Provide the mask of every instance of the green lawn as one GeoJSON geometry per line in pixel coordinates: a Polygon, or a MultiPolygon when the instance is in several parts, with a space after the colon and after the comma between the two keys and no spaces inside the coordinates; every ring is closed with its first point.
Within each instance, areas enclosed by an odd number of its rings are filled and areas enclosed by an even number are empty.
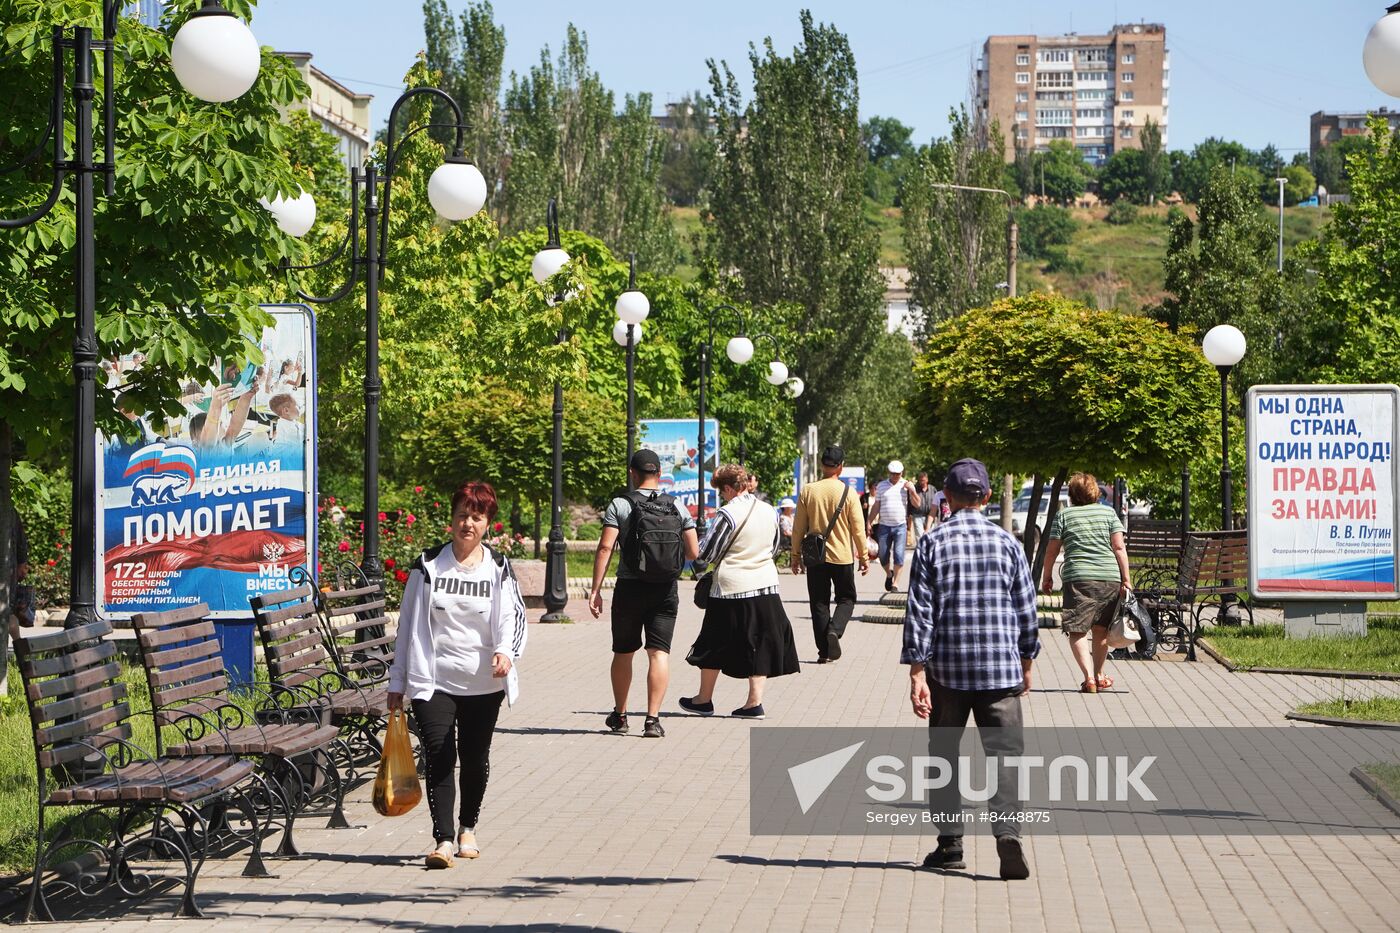
{"type": "Polygon", "coordinates": [[[1309,704],[1299,707],[1297,712],[1338,719],[1361,720],[1379,722],[1400,722],[1400,698],[1392,697],[1380,697],[1358,700],[1337,699],[1309,704]]]}
{"type": "Polygon", "coordinates": [[[1266,668],[1388,672],[1400,674],[1400,617],[1380,617],[1369,620],[1368,635],[1361,637],[1286,639],[1281,625],[1266,625],[1210,628],[1208,639],[1215,649],[1243,669],[1266,668]]]}
{"type": "Polygon", "coordinates": [[[1361,766],[1361,769],[1378,782],[1392,798],[1400,800],[1400,765],[1385,763],[1374,763],[1361,766]]]}

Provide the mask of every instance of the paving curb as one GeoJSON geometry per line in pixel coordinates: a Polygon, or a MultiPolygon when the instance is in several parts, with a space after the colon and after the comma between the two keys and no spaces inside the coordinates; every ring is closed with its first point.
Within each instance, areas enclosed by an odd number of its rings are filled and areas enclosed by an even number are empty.
{"type": "Polygon", "coordinates": [[[1394,722],[1338,718],[1300,712],[1294,710],[1285,713],[1285,718],[1292,720],[1332,726],[1359,728],[1371,728],[1400,731],[1400,722],[1394,722]]]}
{"type": "Polygon", "coordinates": [[[867,623],[901,625],[905,622],[905,609],[882,605],[876,605],[868,608],[862,615],[860,621],[867,623]]]}
{"type": "Polygon", "coordinates": [[[1383,805],[1400,816],[1400,803],[1374,778],[1365,772],[1359,765],[1351,769],[1350,774],[1369,793],[1383,805]]]}
{"type": "Polygon", "coordinates": [[[1232,661],[1212,645],[1203,635],[1197,638],[1197,647],[1204,651],[1231,672],[1237,672],[1347,679],[1400,681],[1400,673],[1369,671],[1352,671],[1325,669],[1291,668],[1285,669],[1265,667],[1244,668],[1232,661]]]}

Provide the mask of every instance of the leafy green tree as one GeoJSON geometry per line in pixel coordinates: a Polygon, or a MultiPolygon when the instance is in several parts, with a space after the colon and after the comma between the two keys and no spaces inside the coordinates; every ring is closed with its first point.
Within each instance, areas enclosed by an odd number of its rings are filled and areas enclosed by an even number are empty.
{"type": "Polygon", "coordinates": [[[615,97],[589,65],[587,37],[571,24],[556,65],[545,48],[538,63],[523,76],[512,75],[505,97],[507,138],[511,155],[502,198],[496,210],[506,233],[533,228],[542,221],[548,197],[558,196],[561,225],[596,235],[617,252],[635,252],[648,269],[667,270],[674,265],[678,248],[667,212],[661,175],[667,143],[666,134],[652,121],[650,94],[627,95],[619,112],[615,108],[615,97]]]}
{"type": "Polygon", "coordinates": [[[1146,203],[1148,199],[1148,188],[1144,171],[1144,155],[1141,149],[1118,149],[1105,163],[1098,173],[1099,195],[1107,201],[1127,200],[1136,203],[1146,203]]]}
{"type": "Polygon", "coordinates": [[[908,401],[917,395],[913,372],[914,351],[912,343],[903,332],[883,332],[877,339],[858,378],[858,391],[843,395],[823,425],[824,442],[840,444],[845,450],[847,463],[864,465],[878,473],[890,459],[901,459],[913,472],[917,465],[929,466],[939,458],[916,431],[908,401]]]}
{"type": "Polygon", "coordinates": [[[713,269],[735,270],[732,291],[755,306],[793,302],[802,309],[796,328],[800,335],[795,368],[812,388],[798,400],[799,424],[820,423],[835,398],[852,387],[868,351],[883,325],[883,284],[877,269],[877,243],[863,216],[865,154],[859,129],[856,63],[846,37],[833,26],[814,24],[810,11],[801,13],[802,39],[790,57],[776,54],[771,39],[749,52],[754,81],[752,98],[745,105],[738,80],[726,64],[709,63],[719,150],[706,225],[713,269]]]}
{"type": "Polygon", "coordinates": [[[1173,220],[1164,264],[1166,288],[1170,295],[1155,313],[1174,330],[1203,332],[1218,324],[1232,323],[1245,334],[1250,351],[1234,371],[1235,386],[1241,392],[1251,384],[1274,381],[1281,358],[1277,344],[1284,285],[1276,271],[1276,232],[1261,208],[1256,187],[1240,169],[1232,173],[1228,165],[1216,164],[1199,201],[1197,222],[1193,225],[1183,212],[1173,220]]]}
{"type": "Polygon", "coordinates": [[[1002,141],[997,127],[987,127],[964,107],[950,112],[950,133],[923,150],[906,176],[903,201],[903,237],[910,270],[910,290],[925,332],[947,319],[995,298],[998,283],[1007,278],[1006,224],[1009,194],[1004,198],[993,192],[964,191],[940,186],[953,185],[998,189],[1004,178],[1002,141]]]}
{"type": "Polygon", "coordinates": [[[1160,125],[1149,117],[1145,120],[1139,137],[1142,155],[1142,164],[1141,171],[1148,204],[1154,203],[1156,198],[1166,194],[1169,184],[1170,169],[1166,155],[1162,148],[1162,135],[1160,125]]]}
{"type": "Polygon", "coordinates": [[[1392,273],[1400,261],[1400,245],[1386,232],[1400,229],[1400,207],[1394,195],[1400,188],[1400,133],[1390,132],[1383,117],[1372,117],[1362,145],[1346,159],[1352,199],[1332,207],[1332,219],[1316,241],[1304,243],[1298,249],[1300,265],[1315,271],[1316,301],[1296,330],[1298,338],[1292,352],[1309,364],[1314,380],[1324,382],[1393,382],[1400,365],[1400,284],[1392,273]]]}
{"type": "Polygon", "coordinates": [[[1039,204],[1032,208],[1021,208],[1016,211],[1018,226],[1020,254],[1026,258],[1041,259],[1049,258],[1054,248],[1068,246],[1072,241],[1077,224],[1069,210],[1055,205],[1039,204]]]}
{"type": "Polygon", "coordinates": [[[899,205],[903,176],[917,154],[911,142],[913,130],[892,117],[873,116],[862,125],[861,130],[868,160],[866,172],[866,196],[885,206],[899,205]]]}
{"type": "Polygon", "coordinates": [[[1283,177],[1287,179],[1285,183],[1285,204],[1294,205],[1313,196],[1316,189],[1316,180],[1312,174],[1305,165],[1292,164],[1283,169],[1283,177]]]}
{"type": "Polygon", "coordinates": [[[1242,168],[1250,168],[1250,151],[1240,143],[1210,137],[1195,146],[1190,154],[1173,153],[1173,186],[1187,202],[1198,203],[1203,196],[1213,171],[1220,166],[1237,172],[1242,168]]]}
{"type": "MultiPolygon", "coordinates": [[[[183,380],[212,378],[211,365],[217,357],[256,358],[259,350],[242,335],[257,332],[269,318],[257,308],[270,268],[297,249],[256,201],[311,183],[289,160],[281,112],[309,91],[291,64],[264,48],[259,76],[251,89],[237,100],[215,106],[197,101],[179,87],[169,64],[170,36],[196,3],[180,0],[169,13],[170,35],[123,17],[118,28],[115,85],[116,194],[96,198],[96,311],[98,350],[101,360],[140,352],[147,360],[130,390],[137,405],[174,413],[183,380]]],[[[9,481],[15,448],[22,446],[31,458],[50,456],[72,443],[72,383],[74,199],[72,182],[66,183],[54,210],[34,225],[0,234],[0,441],[0,490],[0,530],[7,526],[11,509],[9,481]]],[[[0,87],[6,88],[5,117],[0,126],[0,165],[13,165],[43,141],[52,88],[52,31],[55,26],[88,25],[101,35],[102,5],[98,0],[0,0],[0,87]]],[[[44,202],[52,176],[52,148],[25,169],[0,176],[0,208],[6,216],[21,217],[44,202]]],[[[131,427],[116,411],[113,391],[97,379],[98,427],[115,434],[131,427]]],[[[239,16],[251,15],[252,2],[233,0],[227,6],[239,16]]],[[[10,579],[9,555],[0,551],[0,579],[10,579]]],[[[69,109],[66,152],[72,154],[72,113],[69,109]]],[[[102,113],[102,81],[97,82],[97,113],[102,113]]]]}
{"type": "MultiPolygon", "coordinates": [[[[482,172],[489,192],[495,192],[507,161],[501,102],[503,58],[506,44],[504,30],[494,20],[494,12],[490,2],[470,2],[456,21],[444,0],[423,0],[426,58],[429,70],[441,74],[437,86],[451,94],[461,107],[468,127],[467,154],[482,172]]],[[[450,146],[455,140],[455,131],[446,127],[437,127],[428,131],[441,145],[450,146]]],[[[450,110],[445,104],[434,102],[432,123],[447,124],[453,122],[450,110]]]]}
{"type": "Polygon", "coordinates": [[[715,153],[709,103],[702,92],[685,94],[675,105],[667,105],[672,122],[661,175],[662,183],[670,204],[686,207],[694,206],[699,202],[702,192],[708,183],[715,153]]]}
{"type": "Polygon", "coordinates": [[[1088,165],[1073,144],[1067,140],[1052,140],[1046,152],[1038,155],[1038,170],[1041,176],[1040,186],[1045,196],[1055,203],[1070,204],[1084,193],[1094,174],[1092,167],[1088,165]]]}
{"type": "MultiPolygon", "coordinates": [[[[1086,469],[1102,476],[1126,475],[1179,463],[1205,442],[1214,423],[1215,373],[1191,341],[1146,318],[1090,308],[1065,298],[1037,293],[972,310],[937,327],[914,365],[918,394],[909,402],[918,433],[935,450],[980,458],[999,471],[1063,476],[1071,469],[1086,469]]],[[[1059,497],[1051,496],[1052,517],[1059,497]]]]}

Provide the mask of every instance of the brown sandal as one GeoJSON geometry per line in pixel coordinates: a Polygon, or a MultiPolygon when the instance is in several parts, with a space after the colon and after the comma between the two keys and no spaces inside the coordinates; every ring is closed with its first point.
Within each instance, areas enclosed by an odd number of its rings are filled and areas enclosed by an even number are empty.
{"type": "Polygon", "coordinates": [[[1093,680],[1085,680],[1081,685],[1080,692],[1087,694],[1096,694],[1098,691],[1098,686],[1093,680]]]}

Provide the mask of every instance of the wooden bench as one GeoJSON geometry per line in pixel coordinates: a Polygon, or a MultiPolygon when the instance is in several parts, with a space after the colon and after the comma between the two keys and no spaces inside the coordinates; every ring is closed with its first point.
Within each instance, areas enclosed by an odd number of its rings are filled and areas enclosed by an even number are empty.
{"type": "Polygon", "coordinates": [[[1194,611],[1198,627],[1206,610],[1214,608],[1216,612],[1215,621],[1217,625],[1237,625],[1242,614],[1253,624],[1252,608],[1248,599],[1249,559],[1248,531],[1244,528],[1230,531],[1204,532],[1194,536],[1205,541],[1205,550],[1197,576],[1195,591],[1196,602],[1194,611]]]}
{"type": "Polygon", "coordinates": [[[1136,586],[1138,600],[1154,615],[1160,646],[1167,650],[1186,650],[1189,657],[1194,657],[1194,643],[1200,632],[1205,611],[1213,606],[1217,611],[1217,618],[1223,620],[1222,608],[1237,606],[1253,623],[1252,608],[1243,598],[1247,593],[1248,569],[1248,538],[1245,530],[1226,532],[1203,532],[1188,536],[1176,572],[1167,584],[1154,587],[1136,586]]]}
{"type": "Polygon", "coordinates": [[[314,586],[302,585],[253,597],[250,601],[258,634],[272,683],[316,698],[324,704],[324,721],[339,728],[350,747],[353,756],[348,763],[349,781],[356,782],[355,761],[377,761],[382,749],[378,736],[387,716],[387,690],[384,686],[359,685],[341,670],[326,644],[314,586]]]}
{"type": "Polygon", "coordinates": [[[1128,554],[1134,584],[1136,589],[1159,590],[1170,588],[1179,567],[1182,553],[1182,532],[1180,522],[1130,518],[1125,536],[1125,546],[1128,554]]]}
{"type": "Polygon", "coordinates": [[[53,891],[63,892],[65,906],[82,897],[141,897],[181,887],[177,916],[201,917],[194,889],[213,834],[204,811],[234,802],[249,822],[253,842],[245,874],[265,875],[259,845],[261,829],[256,807],[247,792],[255,766],[224,749],[221,753],[174,758],[150,755],[132,742],[132,716],[125,686],[108,622],[100,621],[61,632],[24,638],[12,627],[13,642],[32,728],[37,772],[38,822],[34,866],[23,919],[55,919],[49,900],[53,891]],[[48,811],[62,807],[67,820],[50,835],[48,811]],[[46,878],[59,860],[73,870],[46,878]]]}
{"type": "MultiPolygon", "coordinates": [[[[347,563],[337,568],[338,588],[314,591],[326,643],[338,670],[361,686],[379,686],[387,684],[389,670],[394,660],[395,635],[388,634],[387,601],[382,584],[371,584],[358,566],[347,563]]],[[[293,570],[293,584],[311,582],[303,567],[293,570]]]]}
{"type": "Polygon", "coordinates": [[[333,758],[340,731],[334,726],[321,724],[319,707],[301,704],[299,696],[277,685],[250,684],[240,688],[242,703],[236,702],[231,694],[214,625],[205,618],[210,608],[202,603],[161,613],[136,613],[132,619],[151,696],[158,755],[180,758],[228,751],[254,760],[259,766],[258,778],[267,784],[268,796],[278,804],[284,829],[277,855],[297,856],[293,835],[295,817],[317,796],[328,797],[332,808],[329,829],[348,826],[343,813],[343,785],[333,758]],[[166,733],[173,733],[176,744],[166,746],[166,733]]]}

